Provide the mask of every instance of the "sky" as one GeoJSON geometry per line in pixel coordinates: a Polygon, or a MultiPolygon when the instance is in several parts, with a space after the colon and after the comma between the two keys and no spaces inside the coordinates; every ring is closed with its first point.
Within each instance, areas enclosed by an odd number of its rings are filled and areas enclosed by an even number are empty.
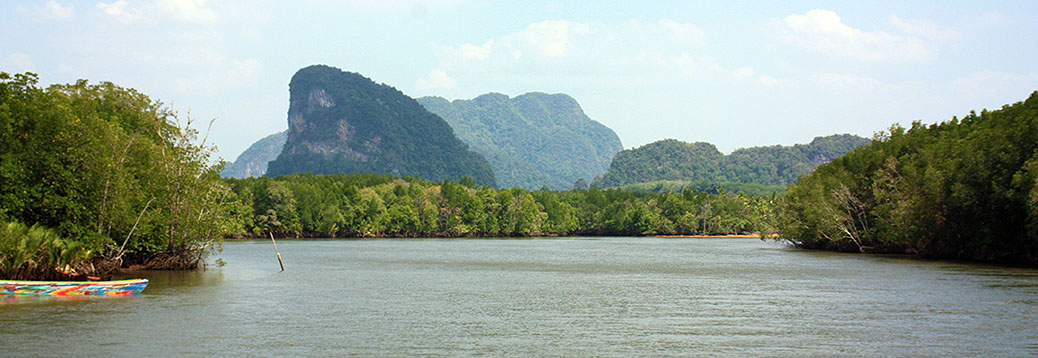
{"type": "Polygon", "coordinates": [[[984,108],[993,109],[1025,99],[1038,88],[1038,1],[639,1],[300,0],[294,1],[232,0],[3,1],[0,5],[0,72],[37,72],[43,84],[108,81],[138,90],[179,112],[204,121],[216,118],[209,137],[223,159],[232,160],[256,140],[287,128],[288,81],[299,68],[324,63],[390,85],[413,97],[438,96],[450,99],[470,99],[490,91],[515,96],[529,92],[566,93],[578,101],[587,115],[616,131],[626,149],[668,138],[691,142],[710,142],[726,153],[742,147],[807,143],[814,137],[847,132],[867,137],[894,124],[937,123],[984,108]]]}

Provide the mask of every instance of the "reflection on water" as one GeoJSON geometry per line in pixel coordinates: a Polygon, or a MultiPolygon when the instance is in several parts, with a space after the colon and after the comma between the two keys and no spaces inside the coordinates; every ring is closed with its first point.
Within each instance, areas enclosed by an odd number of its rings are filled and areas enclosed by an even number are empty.
{"type": "Polygon", "coordinates": [[[205,269],[189,271],[133,271],[120,273],[112,280],[121,280],[143,278],[148,278],[149,282],[142,294],[138,295],[78,295],[58,296],[36,295],[0,295],[0,305],[16,305],[23,304],[38,305],[57,304],[69,302],[88,302],[102,300],[113,300],[138,298],[146,294],[160,294],[167,291],[175,292],[183,290],[187,287],[207,286],[218,285],[223,276],[221,271],[209,272],[205,269]]]}
{"type": "Polygon", "coordinates": [[[0,295],[0,305],[34,305],[59,304],[73,302],[87,302],[93,300],[109,300],[132,299],[140,296],[128,295],[80,295],[58,296],[34,295],[0,295]]]}
{"type": "Polygon", "coordinates": [[[151,280],[143,295],[126,299],[48,300],[0,306],[0,345],[28,355],[130,355],[301,356],[352,355],[373,356],[458,355],[531,356],[1024,356],[1038,353],[1038,270],[796,250],[777,243],[743,239],[606,238],[602,239],[288,241],[278,244],[287,270],[281,273],[270,242],[229,243],[221,256],[229,265],[196,272],[134,272],[151,280]],[[60,338],[74,331],[78,341],[96,344],[72,347],[60,338]]]}
{"type": "Polygon", "coordinates": [[[144,293],[150,293],[172,289],[175,290],[187,287],[197,287],[219,285],[223,279],[223,273],[220,269],[204,268],[203,269],[188,271],[139,271],[128,273],[129,276],[140,277],[145,277],[149,279],[149,285],[144,293]]]}

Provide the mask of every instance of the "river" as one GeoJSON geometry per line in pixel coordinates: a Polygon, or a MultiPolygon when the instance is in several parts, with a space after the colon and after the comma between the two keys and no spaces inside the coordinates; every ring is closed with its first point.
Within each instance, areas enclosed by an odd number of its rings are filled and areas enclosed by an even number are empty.
{"type": "Polygon", "coordinates": [[[137,297],[88,299],[0,298],[0,345],[5,353],[32,356],[430,356],[780,356],[797,357],[810,356],[1038,356],[1038,270],[1032,269],[798,250],[781,243],[746,239],[607,238],[546,239],[284,240],[278,243],[287,270],[281,273],[270,241],[230,242],[218,257],[228,264],[196,272],[142,272],[152,283],[137,297]]]}

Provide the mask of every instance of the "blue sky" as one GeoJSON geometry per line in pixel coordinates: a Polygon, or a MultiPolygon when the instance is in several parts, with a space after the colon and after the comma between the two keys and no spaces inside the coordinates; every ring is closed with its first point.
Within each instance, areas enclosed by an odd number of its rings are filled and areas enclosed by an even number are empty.
{"type": "Polygon", "coordinates": [[[11,72],[36,71],[44,83],[69,83],[81,78],[133,87],[183,113],[205,120],[216,118],[210,138],[220,147],[219,154],[230,161],[257,139],[287,128],[288,82],[294,71],[311,64],[324,64],[359,73],[416,97],[431,95],[464,100],[492,91],[513,96],[528,92],[567,93],[576,99],[590,117],[614,129],[627,149],[665,138],[715,143],[724,153],[745,146],[804,143],[819,135],[850,133],[868,137],[894,123],[937,122],[981,108],[992,109],[1024,99],[1038,88],[1038,1],[703,2],[555,1],[508,2],[455,0],[235,1],[173,0],[137,1],[8,1],[0,4],[0,71],[11,72]]]}

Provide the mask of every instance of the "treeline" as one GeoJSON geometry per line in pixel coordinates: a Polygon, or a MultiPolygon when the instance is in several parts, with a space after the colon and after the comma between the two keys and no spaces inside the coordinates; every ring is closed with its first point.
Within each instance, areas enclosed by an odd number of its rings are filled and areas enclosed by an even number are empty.
{"type": "Polygon", "coordinates": [[[468,237],[590,235],[703,235],[748,233],[760,231],[760,225],[771,217],[774,199],[729,193],[711,194],[689,191],[678,193],[654,193],[597,189],[562,191],[529,191],[521,188],[499,189],[478,185],[468,176],[459,181],[430,182],[414,178],[372,174],[326,175],[295,174],[273,178],[224,179],[241,205],[249,210],[239,215],[243,224],[237,235],[255,237],[271,234],[282,237],[468,237]]]}
{"type": "Polygon", "coordinates": [[[660,181],[632,184],[630,184],[620,187],[620,189],[636,191],[651,192],[666,192],[679,193],[689,190],[700,192],[716,194],[727,192],[731,192],[736,193],[741,192],[754,196],[776,196],[784,194],[785,190],[784,186],[749,183],[727,182],[713,182],[702,180],[693,182],[687,181],[660,181]]]}
{"type": "Polygon", "coordinates": [[[802,247],[868,252],[910,252],[926,257],[1038,264],[1038,92],[1034,92],[1026,101],[1004,106],[1000,110],[971,113],[965,117],[927,126],[917,122],[907,129],[896,125],[879,134],[872,145],[858,149],[819,168],[787,190],[777,226],[783,237],[802,247]]]}
{"type": "Polygon", "coordinates": [[[122,88],[111,83],[89,84],[84,80],[71,84],[40,88],[35,73],[15,74],[0,73],[0,277],[12,279],[50,279],[60,275],[55,268],[67,267],[89,274],[103,274],[122,266],[138,264],[153,268],[194,268],[207,253],[217,248],[221,237],[237,223],[228,216],[230,191],[221,183],[215,166],[209,164],[213,147],[197,143],[197,131],[191,128],[192,123],[135,90],[122,88]]]}

